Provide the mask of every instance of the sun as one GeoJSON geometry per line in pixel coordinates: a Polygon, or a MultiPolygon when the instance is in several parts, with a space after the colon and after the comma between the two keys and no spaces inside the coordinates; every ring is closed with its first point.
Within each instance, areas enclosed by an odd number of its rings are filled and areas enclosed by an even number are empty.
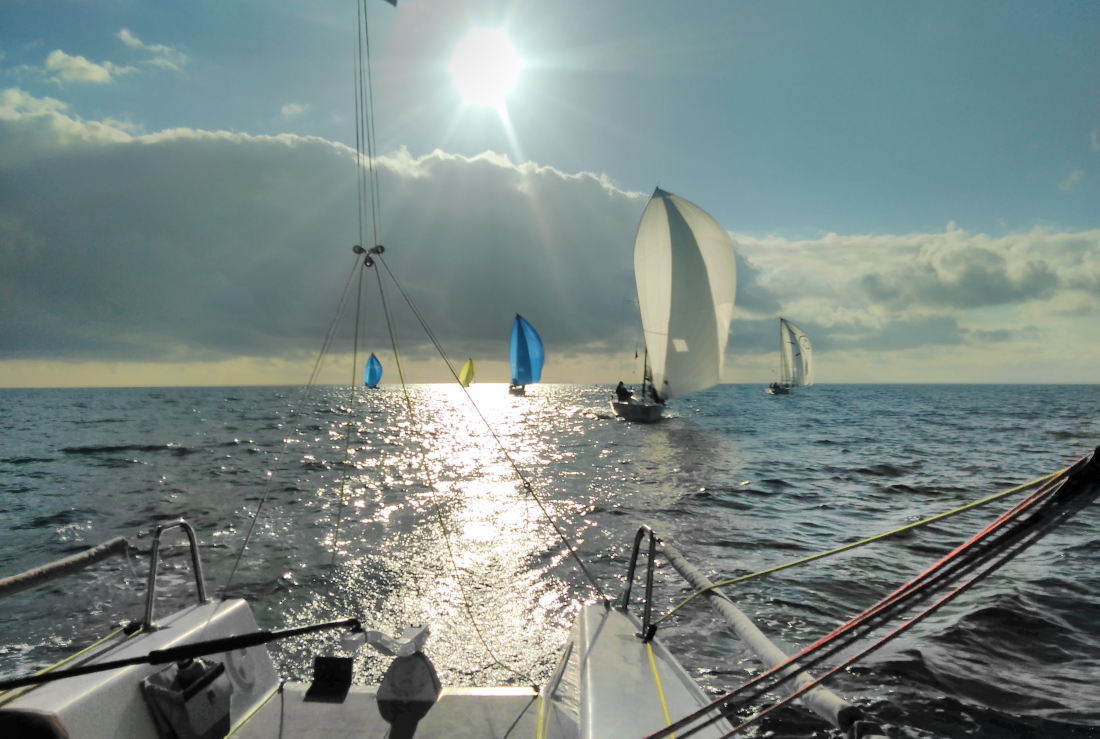
{"type": "Polygon", "coordinates": [[[451,73],[466,105],[491,106],[503,112],[506,97],[512,90],[525,63],[518,55],[503,30],[473,29],[457,47],[449,67],[451,73]]]}

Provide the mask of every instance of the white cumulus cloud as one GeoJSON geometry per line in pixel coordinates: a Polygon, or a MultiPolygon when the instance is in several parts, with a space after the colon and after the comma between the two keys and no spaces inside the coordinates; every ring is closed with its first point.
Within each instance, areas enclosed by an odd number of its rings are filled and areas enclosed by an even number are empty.
{"type": "Polygon", "coordinates": [[[172,47],[161,44],[146,44],[128,29],[122,29],[116,35],[127,47],[151,53],[154,57],[143,61],[144,64],[181,72],[188,59],[183,53],[172,47]]]}
{"type": "Polygon", "coordinates": [[[283,106],[281,109],[281,114],[285,117],[292,117],[302,113],[306,110],[306,107],[295,103],[291,103],[283,106]]]}
{"type": "Polygon", "coordinates": [[[121,67],[108,61],[101,64],[94,63],[82,56],[71,56],[59,49],[51,52],[47,57],[45,64],[46,72],[52,74],[52,80],[59,83],[67,82],[104,83],[110,82],[117,77],[131,74],[137,71],[135,67],[129,66],[121,67]]]}
{"type": "MultiPolygon", "coordinates": [[[[171,129],[146,134],[114,121],[85,121],[71,114],[64,102],[15,90],[0,91],[0,315],[0,360],[199,361],[240,357],[299,358],[314,352],[325,331],[354,244],[374,241],[369,211],[360,236],[354,150],[320,138],[171,129]]],[[[845,379],[877,379],[865,368],[894,366],[887,357],[904,353],[915,378],[974,379],[952,363],[981,361],[986,367],[1026,366],[1038,352],[1075,372],[1089,369],[1087,350],[1100,340],[1100,231],[1066,232],[1045,228],[997,236],[968,232],[952,224],[941,233],[857,235],[828,234],[807,241],[734,233],[739,285],[729,362],[735,380],[754,361],[764,374],[778,347],[777,316],[788,317],[810,333],[825,373],[847,362],[845,379]]],[[[623,298],[633,296],[633,241],[646,196],[625,190],[602,174],[566,172],[490,152],[470,157],[438,151],[418,156],[401,148],[374,161],[381,183],[379,235],[388,262],[443,343],[456,356],[505,356],[511,317],[520,312],[538,327],[551,353],[559,357],[614,354],[624,346],[623,298]]],[[[385,325],[372,281],[368,288],[368,343],[386,344],[385,325]]],[[[413,353],[428,351],[421,331],[407,311],[398,310],[402,347],[413,353]]]]}

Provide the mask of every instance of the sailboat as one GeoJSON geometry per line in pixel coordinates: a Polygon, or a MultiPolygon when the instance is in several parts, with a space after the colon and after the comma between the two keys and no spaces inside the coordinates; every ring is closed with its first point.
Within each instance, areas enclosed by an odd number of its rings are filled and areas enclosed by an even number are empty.
{"type": "Polygon", "coordinates": [[[372,352],[364,370],[364,383],[367,388],[373,388],[377,386],[381,379],[383,371],[380,362],[372,352]]]}
{"type": "Polygon", "coordinates": [[[461,369],[459,375],[459,381],[462,387],[467,388],[470,386],[474,377],[474,364],[472,358],[467,360],[461,369]]]}
{"type": "MultiPolygon", "coordinates": [[[[442,686],[425,649],[428,626],[409,627],[396,638],[368,628],[377,613],[275,630],[259,629],[249,600],[229,597],[228,581],[219,600],[208,599],[199,544],[193,527],[180,519],[158,525],[151,536],[144,614],[48,669],[0,682],[0,736],[159,739],[166,736],[254,739],[354,736],[400,739],[485,739],[510,736],[549,739],[636,739],[690,734],[700,739],[726,737],[767,712],[762,710],[742,723],[744,707],[761,698],[769,702],[778,686],[824,719],[848,736],[868,739],[882,730],[863,719],[862,711],[829,692],[766,638],[706,577],[648,527],[638,528],[624,579],[604,579],[622,586],[617,598],[604,593],[575,548],[558,529],[564,545],[600,596],[580,607],[556,669],[541,689],[524,686],[464,688],[442,686]],[[653,589],[658,543],[667,562],[711,605],[768,668],[747,684],[715,699],[705,693],[665,646],[655,610],[663,604],[653,589]],[[187,535],[197,602],[155,619],[162,534],[178,528],[187,535]],[[301,637],[340,630],[339,649],[348,656],[316,656],[312,684],[282,679],[265,645],[290,638],[294,649],[311,648],[301,637]],[[390,660],[379,686],[353,685],[358,653],[367,644],[390,660]],[[640,617],[632,589],[646,537],[649,541],[640,617]]],[[[665,399],[709,388],[718,381],[733,304],[735,268],[728,237],[708,215],[686,201],[657,190],[643,214],[636,247],[635,270],[650,361],[647,379],[656,408],[665,399]]],[[[924,573],[798,655],[801,662],[818,658],[811,650],[831,648],[851,630],[879,628],[888,612],[911,602],[924,610],[904,623],[913,623],[993,571],[1100,495],[1100,454],[1090,454],[1064,471],[1035,481],[1048,483],[978,536],[1005,529],[1005,536],[989,545],[976,537],[924,573]],[[971,578],[945,596],[946,589],[963,577],[971,578]]],[[[0,581],[0,598],[43,586],[107,558],[138,550],[122,538],[0,581]]],[[[543,346],[535,330],[517,314],[513,328],[511,357],[513,385],[540,380],[543,346]]],[[[384,251],[354,246],[367,267],[384,251]]],[[[376,369],[375,385],[382,367],[372,354],[365,379],[376,369]]],[[[313,647],[330,652],[337,639],[313,647]]]]}
{"type": "Polygon", "coordinates": [[[771,384],[764,392],[775,395],[787,395],[792,387],[813,385],[814,379],[814,367],[811,343],[804,331],[786,319],[780,318],[780,380],[771,384]]]}
{"type": "Polygon", "coordinates": [[[525,385],[539,382],[544,359],[544,352],[542,342],[534,327],[517,313],[512,328],[510,354],[511,382],[509,391],[512,395],[525,396],[525,385]]]}
{"type": "Polygon", "coordinates": [[[615,413],[628,421],[656,422],[667,399],[706,390],[719,382],[736,292],[736,262],[729,235],[712,217],[690,202],[657,187],[646,206],[638,228],[634,254],[634,270],[646,348],[646,359],[641,398],[610,403],[615,413]]]}

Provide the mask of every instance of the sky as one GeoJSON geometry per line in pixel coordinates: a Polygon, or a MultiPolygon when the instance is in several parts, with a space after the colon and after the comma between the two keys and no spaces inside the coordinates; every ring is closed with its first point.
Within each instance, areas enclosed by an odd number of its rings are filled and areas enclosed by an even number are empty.
{"type": "MultiPolygon", "coordinates": [[[[632,260],[634,236],[649,194],[657,185],[700,206],[730,233],[737,259],[738,288],[723,380],[767,383],[778,371],[778,317],[804,328],[814,344],[819,382],[1100,382],[1100,7],[1096,3],[928,2],[489,2],[445,0],[367,1],[380,217],[360,229],[356,169],[355,73],[357,16],[355,0],[214,0],[191,2],[8,0],[0,6],[0,387],[300,384],[306,382],[352,266],[351,245],[379,240],[389,265],[453,360],[476,359],[479,380],[507,382],[507,338],[516,312],[531,320],[547,344],[544,382],[637,382],[641,345],[632,260]],[[513,89],[494,106],[465,101],[451,61],[471,31],[503,31],[522,63],[513,89]]],[[[411,380],[441,381],[447,372],[392,285],[389,296],[411,380]]],[[[376,282],[367,282],[362,350],[392,358],[376,282]]],[[[349,312],[322,379],[346,382],[352,344],[349,312]]]]}

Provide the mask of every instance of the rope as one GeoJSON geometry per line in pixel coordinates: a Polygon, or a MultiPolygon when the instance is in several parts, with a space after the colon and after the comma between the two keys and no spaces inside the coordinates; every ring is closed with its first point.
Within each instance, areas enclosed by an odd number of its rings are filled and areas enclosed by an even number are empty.
{"type": "MultiPolygon", "coordinates": [[[[657,667],[653,653],[651,642],[646,641],[646,646],[648,659],[652,670],[666,725],[670,726],[672,722],[669,715],[666,701],[657,667]]],[[[675,733],[670,733],[671,739],[675,739],[675,733]]]]}
{"type": "Polygon", "coordinates": [[[351,271],[346,282],[335,313],[299,404],[294,414],[294,422],[286,439],[274,468],[269,475],[263,494],[249,525],[245,538],[226,583],[222,591],[222,600],[225,600],[234,577],[263,507],[270,495],[275,480],[283,464],[290,442],[296,435],[302,411],[310,396],[335,336],[344,312],[352,280],[359,265],[359,258],[357,254],[351,271]]]}
{"type": "MultiPolygon", "coordinates": [[[[359,327],[363,304],[363,271],[365,267],[365,263],[360,268],[360,278],[358,283],[357,304],[355,319],[353,343],[353,361],[349,403],[346,425],[344,460],[334,536],[332,556],[330,563],[330,569],[334,568],[339,550],[339,536],[343,510],[346,504],[346,497],[349,465],[349,453],[352,434],[355,427],[353,421],[355,397],[355,392],[357,384],[357,357],[359,337],[359,327]]],[[[326,599],[331,586],[333,575],[328,578],[326,586],[326,599]]]]}
{"type": "Polygon", "coordinates": [[[281,693],[285,680],[278,685],[272,688],[263,700],[257,705],[245,716],[239,720],[229,733],[225,735],[227,739],[235,734],[273,698],[277,694],[281,693]]]}
{"type": "Polygon", "coordinates": [[[546,508],[543,502],[535,492],[533,486],[522,472],[493,428],[480,410],[467,389],[462,385],[457,372],[434,334],[406,291],[380,255],[379,260],[382,264],[444,361],[448,369],[458,384],[517,476],[525,490],[535,501],[583,573],[603,600],[610,600],[590,573],[577,553],[577,548],[570,541],[546,508]]]}
{"type": "MultiPolygon", "coordinates": [[[[667,728],[651,734],[647,739],[658,739],[703,717],[708,712],[718,708],[720,713],[680,735],[685,738],[729,715],[736,709],[727,701],[782,671],[789,671],[769,686],[759,688],[747,700],[756,700],[794,677],[798,670],[809,669],[881,625],[902,604],[915,598],[917,603],[931,597],[934,593],[999,556],[999,560],[913,619],[920,620],[977,582],[987,577],[1071,516],[1098,494],[1095,485],[1084,493],[1063,494],[1065,485],[1073,473],[1081,470],[1093,459],[1091,453],[1060,474],[1065,476],[1047,480],[1047,484],[1003,514],[987,527],[916,577],[851,620],[792,657],[667,728]],[[827,650],[807,661],[803,659],[823,649],[827,650]],[[788,670],[796,660],[800,663],[795,670],[788,670]],[[1033,511],[1033,515],[1022,521],[1024,514],[1033,511]]],[[[909,627],[912,623],[906,623],[816,681],[810,687],[878,648],[909,627]]],[[[762,711],[734,731],[760,719],[762,711]]]]}
{"type": "Polygon", "coordinates": [[[984,505],[1048,480],[1065,472],[1065,469],[1059,471],[951,510],[904,526],[887,532],[851,543],[834,549],[795,560],[750,574],[718,582],[697,591],[685,599],[656,621],[655,625],[661,623],[697,597],[718,588],[739,583],[761,576],[773,573],[847,551],[859,547],[959,514],[973,508],[984,505]]]}
{"type": "MultiPolygon", "coordinates": [[[[431,495],[434,509],[442,532],[446,550],[458,585],[464,609],[482,646],[494,663],[509,672],[525,680],[530,681],[530,677],[507,665],[496,656],[484,637],[474,615],[453,550],[450,533],[447,528],[438,497],[438,493],[432,477],[422,433],[417,436],[421,460],[421,467],[431,495]]],[[[375,270],[391,340],[396,365],[409,418],[413,426],[419,427],[402,369],[397,344],[395,324],[389,308],[380,270],[375,270]]]]}
{"type": "MultiPolygon", "coordinates": [[[[48,673],[79,658],[85,654],[106,642],[119,634],[124,632],[124,628],[119,628],[98,640],[89,646],[66,658],[52,665],[41,670],[34,674],[39,675],[48,673]]],[[[3,695],[9,691],[0,691],[0,708],[31,691],[39,687],[39,683],[28,687],[14,694],[3,695]]],[[[139,629],[132,634],[128,638],[135,636],[143,630],[139,629]]]]}
{"type": "MultiPolygon", "coordinates": [[[[362,8],[361,25],[360,68],[360,103],[364,107],[363,116],[364,140],[367,150],[367,159],[370,182],[369,191],[373,233],[373,243],[376,247],[379,243],[378,233],[380,228],[381,209],[380,204],[380,187],[377,170],[373,165],[377,149],[373,108],[373,90],[370,55],[368,5],[365,0],[360,0],[362,8]],[[367,84],[365,94],[362,88],[364,76],[367,84]],[[364,50],[366,63],[365,72],[363,68],[364,50]]],[[[357,3],[357,15],[359,11],[359,3],[357,3]]]]}
{"type": "MultiPolygon", "coordinates": [[[[877,604],[809,647],[760,677],[765,678],[788,666],[796,660],[828,646],[828,650],[803,663],[808,670],[868,633],[883,622],[889,611],[926,590],[975,569],[998,553],[998,542],[993,542],[975,555],[965,553],[971,560],[957,563],[951,561],[1006,524],[1012,522],[1049,491],[1044,490],[1023,501],[981,532],[942,560],[877,604]],[[845,633],[858,627],[861,631],[840,639],[845,633]],[[949,566],[943,573],[936,574],[936,570],[944,566],[949,566]],[[839,645],[831,646],[832,642],[840,640],[839,645]]],[[[970,580],[917,616],[913,621],[919,621],[972,585],[989,575],[1020,552],[1022,548],[1006,554],[1001,562],[970,580]]],[[[809,690],[823,679],[873,651],[895,637],[911,625],[906,623],[836,668],[804,687],[809,690]]],[[[768,687],[757,690],[748,700],[756,700],[794,677],[793,673],[782,677],[768,687]]],[[[687,738],[734,711],[728,705],[721,714],[681,735],[687,738]]],[[[762,718],[773,706],[754,715],[730,732],[727,737],[762,718]]],[[[739,693],[760,680],[753,680],[732,693],[739,693]]],[[[1005,538],[1012,544],[1011,539],[1022,532],[1010,532],[1005,538]]],[[[801,695],[806,691],[798,690],[796,695],[801,695]]]]}

